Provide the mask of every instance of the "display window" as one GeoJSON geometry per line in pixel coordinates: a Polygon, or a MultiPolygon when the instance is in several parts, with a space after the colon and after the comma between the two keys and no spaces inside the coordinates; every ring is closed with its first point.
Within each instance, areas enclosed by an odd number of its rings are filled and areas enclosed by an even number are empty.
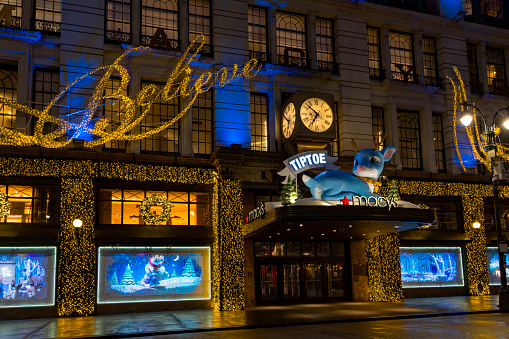
{"type": "MultiPolygon", "coordinates": [[[[500,265],[498,251],[497,247],[488,247],[487,250],[488,273],[489,279],[489,285],[500,285],[500,265]]],[[[504,254],[506,267],[505,266],[506,276],[509,280],[509,255],[506,253],[504,254]]]]}
{"type": "Polygon", "coordinates": [[[98,303],[152,302],[158,301],[203,300],[211,299],[210,258],[210,247],[100,247],[98,259],[98,292],[97,299],[98,303]]]}
{"type": "Polygon", "coordinates": [[[0,247],[0,308],[19,307],[53,306],[55,302],[56,249],[57,247],[0,247]]]}
{"type": "MultiPolygon", "coordinates": [[[[202,225],[206,226],[211,225],[210,196],[208,192],[188,192],[166,191],[144,190],[101,189],[100,189],[99,196],[99,206],[100,224],[121,224],[144,225],[145,223],[139,211],[142,202],[145,198],[156,195],[167,198],[171,205],[171,211],[169,219],[160,225],[202,225]]],[[[160,214],[162,211],[162,206],[153,205],[150,211],[160,214]]]]}
{"type": "Polygon", "coordinates": [[[449,287],[460,286],[464,286],[462,255],[461,247],[400,247],[401,279],[402,277],[403,288],[449,287]]]}

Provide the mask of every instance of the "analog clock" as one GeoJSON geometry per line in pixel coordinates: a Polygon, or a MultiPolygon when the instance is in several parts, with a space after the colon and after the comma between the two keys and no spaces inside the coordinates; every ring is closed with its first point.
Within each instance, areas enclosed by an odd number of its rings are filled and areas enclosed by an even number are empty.
{"type": "Polygon", "coordinates": [[[333,119],[333,113],[329,105],[323,99],[317,98],[309,98],[305,100],[300,109],[300,118],[303,124],[311,131],[319,133],[327,131],[332,125],[333,119]]]}
{"type": "Polygon", "coordinates": [[[282,115],[283,119],[282,124],[283,134],[285,138],[289,138],[292,134],[294,130],[295,126],[296,116],[295,107],[293,103],[289,103],[286,107],[282,115]]]}

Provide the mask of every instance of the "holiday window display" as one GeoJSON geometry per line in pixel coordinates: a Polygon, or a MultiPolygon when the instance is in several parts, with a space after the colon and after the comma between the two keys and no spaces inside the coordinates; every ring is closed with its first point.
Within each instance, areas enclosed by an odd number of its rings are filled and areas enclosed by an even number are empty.
{"type": "Polygon", "coordinates": [[[100,247],[99,252],[99,274],[98,303],[132,302],[186,300],[201,300],[210,299],[211,294],[210,277],[210,247],[177,247],[167,248],[123,247],[119,248],[109,247],[100,247]]]}
{"type": "MultiPolygon", "coordinates": [[[[487,250],[488,269],[489,285],[500,285],[500,267],[498,251],[497,247],[488,247],[487,250]]],[[[505,262],[506,266],[505,270],[506,272],[506,276],[509,277],[509,255],[505,252],[505,262]]]]}
{"type": "Polygon", "coordinates": [[[28,247],[10,248],[2,247],[0,250],[0,307],[19,307],[50,306],[55,304],[54,292],[55,286],[56,247],[28,247]]]}
{"type": "Polygon", "coordinates": [[[410,287],[443,287],[464,286],[462,266],[461,251],[461,247],[430,247],[420,248],[400,247],[401,278],[403,283],[403,288],[410,287]]]}

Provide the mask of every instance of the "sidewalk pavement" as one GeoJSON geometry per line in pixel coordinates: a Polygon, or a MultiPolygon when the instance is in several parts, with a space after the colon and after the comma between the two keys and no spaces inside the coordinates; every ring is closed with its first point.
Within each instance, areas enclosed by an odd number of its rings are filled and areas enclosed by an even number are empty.
{"type": "Polygon", "coordinates": [[[236,329],[265,328],[287,326],[349,322],[356,322],[372,320],[415,318],[498,312],[498,295],[471,297],[466,296],[452,297],[408,299],[401,303],[339,302],[341,303],[251,307],[242,311],[231,311],[195,310],[94,316],[65,318],[0,321],[0,337],[12,339],[25,338],[122,338],[202,332],[208,331],[236,329]]]}

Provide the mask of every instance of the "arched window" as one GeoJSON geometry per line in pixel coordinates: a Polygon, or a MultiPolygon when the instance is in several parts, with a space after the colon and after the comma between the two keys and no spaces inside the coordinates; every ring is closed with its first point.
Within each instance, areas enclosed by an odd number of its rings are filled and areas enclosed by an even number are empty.
{"type": "MultiPolygon", "coordinates": [[[[17,100],[17,71],[10,67],[6,66],[0,68],[0,97],[15,101],[17,100]]],[[[4,105],[0,106],[0,126],[8,128],[15,128],[16,112],[14,108],[4,105]]]]}
{"type": "Polygon", "coordinates": [[[415,69],[413,51],[413,38],[411,34],[396,32],[390,32],[389,42],[391,58],[391,72],[393,80],[397,80],[411,82],[416,82],[417,80],[415,69]]]}
{"type": "Polygon", "coordinates": [[[163,29],[169,43],[164,47],[173,50],[179,50],[178,23],[179,23],[178,14],[178,0],[142,0],[142,7],[141,40],[141,45],[149,45],[158,28],[163,29]]]}
{"type": "Polygon", "coordinates": [[[401,163],[403,168],[404,169],[422,170],[422,158],[420,132],[419,112],[414,111],[398,110],[397,116],[398,120],[399,147],[401,163]]]}
{"type": "Polygon", "coordinates": [[[277,48],[278,60],[280,64],[284,64],[288,66],[292,66],[304,68],[308,66],[306,48],[307,44],[306,39],[306,16],[297,14],[281,12],[276,12],[276,26],[277,48]]]}

